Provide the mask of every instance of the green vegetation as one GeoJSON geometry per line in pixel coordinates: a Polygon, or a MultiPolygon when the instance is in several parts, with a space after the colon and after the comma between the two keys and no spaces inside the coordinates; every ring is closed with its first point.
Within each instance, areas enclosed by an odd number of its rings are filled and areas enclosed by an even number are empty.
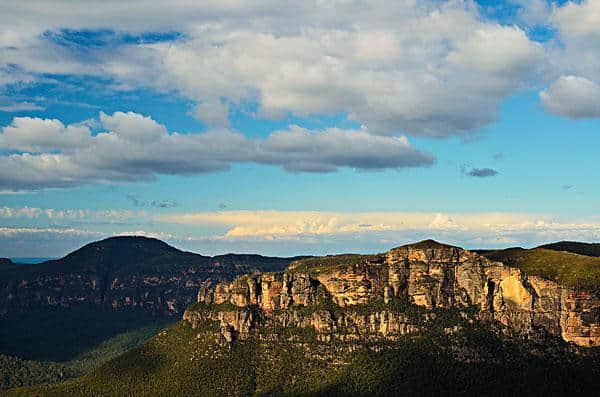
{"type": "Polygon", "coordinates": [[[538,248],[548,249],[558,251],[564,251],[578,254],[583,255],[596,257],[600,257],[600,243],[588,243],[568,241],[559,242],[548,244],[537,247],[538,248]]]}
{"type": "Polygon", "coordinates": [[[229,311],[235,311],[244,310],[247,308],[241,308],[232,304],[228,301],[218,304],[208,304],[201,302],[196,302],[191,304],[188,308],[188,310],[201,312],[204,311],[216,312],[229,311]]]}
{"type": "Polygon", "coordinates": [[[4,385],[17,385],[52,381],[90,372],[105,362],[139,345],[163,328],[176,320],[163,314],[169,311],[165,301],[175,299],[178,305],[192,301],[198,292],[194,285],[188,286],[188,281],[198,282],[208,279],[231,279],[237,275],[257,270],[283,270],[294,258],[271,258],[258,255],[225,255],[209,257],[181,251],[159,240],[142,237],[115,237],[89,244],[60,259],[37,264],[16,264],[6,260],[0,260],[0,311],[5,314],[0,318],[0,354],[5,354],[12,363],[5,368],[21,368],[6,373],[2,379],[4,385]],[[119,310],[112,310],[112,301],[131,296],[136,301],[152,299],[154,304],[119,310]],[[112,285],[117,278],[123,287],[115,290],[112,285]],[[44,367],[48,370],[47,376],[40,375],[44,367]],[[70,308],[58,308],[68,304],[70,308]],[[146,277],[150,282],[142,282],[146,277]],[[31,373],[29,377],[21,375],[31,373]]]}
{"type": "MultiPolygon", "coordinates": [[[[101,305],[106,304],[103,300],[114,279],[125,280],[147,277],[161,277],[184,276],[192,269],[196,279],[201,280],[209,278],[232,279],[238,275],[255,271],[282,271],[292,261],[302,257],[287,258],[265,257],[258,255],[238,255],[232,254],[210,257],[199,255],[194,253],[181,251],[157,239],[142,237],[123,236],[110,238],[89,244],[58,260],[52,260],[39,264],[17,264],[7,261],[0,266],[0,286],[24,290],[29,287],[23,288],[19,285],[25,281],[25,286],[35,284],[35,293],[23,297],[27,292],[18,293],[14,300],[25,299],[20,304],[28,308],[47,305],[39,296],[44,297],[44,292],[48,291],[49,296],[56,286],[56,279],[65,280],[74,283],[69,288],[79,288],[82,295],[86,294],[90,301],[95,301],[101,305]],[[90,290],[88,282],[95,279],[96,287],[90,290]]],[[[152,285],[144,285],[145,290],[152,291],[152,285]]],[[[6,302],[0,302],[0,307],[16,302],[6,302]]],[[[189,290],[190,295],[195,295],[197,289],[189,290]]],[[[15,312],[13,307],[8,308],[15,312]]]]}
{"type": "MultiPolygon", "coordinates": [[[[334,338],[329,342],[321,341],[313,327],[280,326],[276,321],[267,321],[248,339],[221,344],[215,334],[220,330],[218,321],[204,320],[194,330],[188,322],[181,321],[139,346],[107,362],[91,373],[59,384],[12,389],[6,393],[10,396],[61,396],[65,395],[96,396],[144,395],[259,396],[289,396],[488,395],[563,395],[575,392],[582,396],[597,393],[597,380],[600,375],[600,351],[589,349],[583,354],[576,354],[560,340],[545,340],[541,343],[517,339],[507,339],[494,327],[475,321],[478,307],[427,310],[397,297],[386,304],[381,297],[364,304],[341,308],[333,303],[330,296],[322,287],[317,293],[317,304],[309,307],[294,308],[304,316],[319,311],[328,311],[334,319],[345,313],[367,315],[385,310],[405,315],[409,322],[420,326],[421,331],[401,336],[397,340],[364,338],[358,341],[334,338]]],[[[253,307],[240,308],[230,304],[214,305],[197,303],[190,306],[190,310],[230,311],[257,310],[253,307]]],[[[347,330],[340,326],[336,332],[343,335],[347,330]]]]}
{"type": "MultiPolygon", "coordinates": [[[[338,255],[332,255],[306,258],[292,262],[290,266],[289,270],[295,272],[301,272],[316,273],[335,270],[338,268],[343,268],[347,266],[351,266],[362,265],[368,262],[375,263],[382,263],[385,258],[385,254],[342,254],[338,255]]],[[[455,247],[432,240],[424,240],[419,242],[402,246],[397,248],[408,247],[418,249],[449,248],[455,247]]]]}
{"type": "Polygon", "coordinates": [[[402,246],[400,247],[409,247],[415,249],[424,249],[445,248],[457,248],[455,247],[447,244],[441,243],[431,239],[427,239],[419,242],[402,246]]]}
{"type": "MultiPolygon", "coordinates": [[[[512,342],[482,327],[473,326],[471,331],[452,336],[434,332],[402,337],[397,342],[363,343],[356,349],[344,349],[352,343],[329,344],[316,342],[313,338],[303,335],[302,343],[289,342],[284,339],[266,340],[255,337],[229,345],[219,346],[211,332],[213,325],[205,324],[194,330],[187,322],[180,322],[141,346],[107,363],[91,374],[56,385],[10,390],[9,395],[45,395],[49,396],[78,395],[116,396],[125,395],[278,396],[372,396],[406,395],[415,396],[446,395],[522,395],[545,396],[574,394],[583,396],[596,394],[600,365],[597,355],[576,356],[559,344],[561,359],[531,353],[536,349],[527,342],[512,342]]],[[[280,331],[268,330],[274,335],[280,331]]]]}
{"type": "Polygon", "coordinates": [[[348,266],[362,265],[368,262],[378,262],[383,260],[383,255],[379,254],[370,255],[352,254],[342,254],[340,255],[331,255],[319,257],[313,257],[300,260],[293,262],[290,266],[290,271],[297,272],[302,272],[315,273],[334,270],[337,268],[342,268],[348,266]]]}
{"type": "MultiPolygon", "coordinates": [[[[499,331],[502,326],[479,323],[476,319],[477,307],[427,310],[400,298],[393,298],[387,305],[381,297],[363,305],[338,307],[323,286],[318,285],[316,305],[293,308],[306,317],[318,312],[328,312],[334,320],[345,314],[367,315],[385,310],[401,315],[422,330],[394,339],[364,339],[357,341],[334,337],[330,342],[323,342],[313,327],[282,326],[262,316],[263,326],[248,339],[222,344],[214,334],[220,330],[218,321],[205,320],[194,329],[189,323],[142,313],[133,311],[104,311],[83,306],[75,310],[50,312],[46,311],[7,318],[0,322],[0,352],[39,361],[28,361],[0,355],[2,387],[54,382],[72,378],[58,384],[30,386],[6,391],[9,396],[53,396],[190,395],[213,396],[334,396],[525,395],[541,396],[566,395],[596,395],[600,373],[600,349],[590,349],[578,351],[557,339],[538,341],[505,338],[499,331]]],[[[520,268],[529,274],[542,276],[571,287],[596,289],[600,286],[600,259],[546,249],[483,251],[485,256],[520,268]]],[[[382,261],[383,255],[345,255],[301,259],[295,262],[293,271],[315,273],[382,261]]],[[[258,310],[254,307],[240,308],[229,303],[214,306],[196,302],[188,309],[202,311],[227,311],[258,310]]],[[[445,246],[429,239],[411,246],[423,249],[445,246]]],[[[339,323],[335,331],[343,336],[355,331],[339,323]]]]}
{"type": "Polygon", "coordinates": [[[68,378],[81,375],[81,373],[66,364],[50,362],[43,362],[27,360],[0,354],[0,390],[17,387],[49,383],[55,383],[63,381],[68,378]]]}
{"type": "Polygon", "coordinates": [[[578,289],[582,289],[596,291],[600,291],[600,258],[587,256],[571,253],[539,248],[529,250],[517,248],[482,252],[483,255],[492,260],[500,261],[510,266],[516,267],[531,275],[540,276],[566,286],[578,289]]]}
{"type": "Polygon", "coordinates": [[[0,320],[0,352],[2,356],[1,388],[55,382],[90,372],[109,360],[145,342],[163,328],[172,324],[177,320],[167,317],[155,317],[142,312],[98,310],[94,307],[78,307],[70,310],[39,311],[5,317],[0,320]]]}
{"type": "Polygon", "coordinates": [[[100,310],[93,306],[80,307],[67,310],[53,310],[33,311],[29,313],[12,315],[0,318],[0,353],[32,360],[64,362],[75,360],[93,360],[93,356],[107,356],[119,354],[129,347],[137,345],[161,329],[177,320],[170,317],[156,317],[149,314],[132,310],[115,311],[109,310],[100,310]]]}

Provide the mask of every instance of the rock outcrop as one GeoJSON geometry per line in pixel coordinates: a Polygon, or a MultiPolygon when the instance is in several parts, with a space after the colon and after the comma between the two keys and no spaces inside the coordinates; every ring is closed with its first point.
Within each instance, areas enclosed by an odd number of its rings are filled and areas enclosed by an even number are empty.
{"type": "Polygon", "coordinates": [[[529,336],[552,335],[581,346],[600,346],[600,298],[597,293],[573,290],[536,276],[528,276],[520,270],[488,259],[473,252],[431,241],[399,247],[380,255],[312,258],[308,266],[306,261],[295,262],[284,272],[241,276],[230,282],[222,282],[213,287],[203,285],[198,295],[199,306],[188,308],[183,318],[193,324],[206,319],[220,322],[222,339],[246,338],[250,333],[266,324],[307,329],[316,333],[320,340],[386,337],[392,338],[416,331],[425,324],[421,317],[433,316],[432,309],[443,308],[471,309],[479,320],[503,324],[505,333],[529,336]],[[417,316],[410,314],[409,306],[423,309],[417,316]],[[402,310],[396,310],[398,305],[404,305],[402,310]]]}

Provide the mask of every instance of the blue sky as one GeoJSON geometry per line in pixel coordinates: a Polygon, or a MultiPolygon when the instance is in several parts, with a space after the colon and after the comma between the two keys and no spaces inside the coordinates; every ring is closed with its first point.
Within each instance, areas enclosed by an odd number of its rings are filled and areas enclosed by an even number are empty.
{"type": "Polygon", "coordinates": [[[53,7],[7,1],[0,6],[0,106],[0,256],[60,256],[86,242],[121,233],[158,237],[178,247],[206,254],[242,251],[278,255],[379,251],[414,240],[430,237],[467,247],[529,246],[562,239],[600,240],[599,184],[600,108],[600,2],[480,1],[369,2],[369,7],[333,1],[282,5],[266,0],[250,5],[244,2],[207,2],[201,6],[175,1],[167,10],[149,0],[143,0],[135,7],[111,1],[95,3],[94,13],[58,0],[53,7]]]}

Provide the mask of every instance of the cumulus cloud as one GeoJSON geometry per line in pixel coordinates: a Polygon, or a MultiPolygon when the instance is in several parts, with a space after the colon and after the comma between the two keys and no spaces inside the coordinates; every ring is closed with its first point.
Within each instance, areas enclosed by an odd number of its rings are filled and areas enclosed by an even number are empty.
{"type": "MultiPolygon", "coordinates": [[[[113,78],[123,85],[176,91],[195,102],[192,113],[210,125],[227,126],[229,106],[250,103],[258,104],[257,117],[277,118],[290,112],[300,117],[312,114],[347,114],[349,118],[367,126],[370,132],[385,135],[409,134],[439,137],[470,134],[494,120],[500,102],[528,82],[543,57],[543,47],[529,39],[523,30],[483,19],[475,3],[458,1],[327,1],[313,0],[285,5],[268,0],[255,2],[229,1],[225,2],[205,1],[201,5],[180,1],[170,2],[168,11],[149,0],[136,3],[136,12],[119,2],[107,1],[95,7],[93,18],[86,9],[65,1],[53,2],[53,8],[37,2],[22,4],[10,1],[3,6],[0,65],[16,65],[23,80],[49,73],[92,75],[113,78]],[[175,28],[184,33],[165,42],[115,45],[111,47],[83,48],[79,43],[68,40],[60,29],[110,29],[121,32],[171,31],[175,28]]],[[[21,79],[15,71],[6,78],[21,79]]]]}
{"type": "Polygon", "coordinates": [[[93,135],[85,124],[64,125],[61,121],[32,118],[15,118],[10,126],[4,127],[0,136],[0,147],[9,150],[9,154],[0,157],[0,189],[19,190],[72,186],[110,181],[131,181],[150,180],[158,174],[187,175],[227,170],[232,163],[251,163],[277,165],[294,172],[333,172],[339,167],[348,167],[363,170],[393,169],[432,165],[433,155],[416,150],[405,137],[387,137],[372,135],[365,130],[344,130],[333,128],[322,130],[309,130],[294,126],[273,133],[265,139],[250,139],[235,131],[223,129],[196,134],[169,133],[166,128],[150,118],[134,113],[116,112],[112,115],[100,114],[103,131],[93,135]]]}
{"type": "Polygon", "coordinates": [[[585,118],[596,118],[600,117],[600,85],[583,77],[573,76],[561,76],[558,80],[553,83],[549,88],[541,92],[540,96],[542,103],[546,109],[552,113],[576,119],[585,118]]]}
{"type": "Polygon", "coordinates": [[[11,125],[2,128],[0,136],[0,149],[9,149],[36,153],[57,150],[67,149],[84,146],[88,144],[90,139],[90,129],[84,125],[72,125],[66,126],[58,120],[54,119],[46,119],[26,117],[15,117],[11,125]]]}
{"type": "Polygon", "coordinates": [[[283,131],[276,131],[260,144],[260,161],[276,164],[282,164],[287,170],[309,172],[329,172],[334,171],[339,167],[351,167],[365,170],[408,167],[416,165],[429,165],[433,163],[433,157],[414,149],[405,137],[400,138],[375,136],[363,130],[343,130],[336,128],[331,128],[317,132],[296,126],[290,126],[289,130],[283,131]]]}
{"type": "Polygon", "coordinates": [[[552,13],[552,5],[546,0],[510,0],[511,2],[520,6],[517,12],[518,19],[528,25],[536,26],[537,25],[545,25],[547,24],[552,13]]]}
{"type": "Polygon", "coordinates": [[[376,22],[368,12],[364,17],[357,15],[360,30],[347,26],[345,20],[340,20],[341,27],[297,27],[299,33],[281,35],[277,32],[251,31],[236,32],[208,31],[206,35],[175,43],[159,43],[146,47],[147,55],[162,60],[152,62],[159,67],[160,78],[151,80],[166,87],[175,87],[186,96],[198,101],[225,96],[236,102],[252,99],[260,104],[259,117],[275,118],[290,112],[298,115],[347,113],[350,118],[367,126],[371,132],[386,135],[404,133],[437,137],[458,134],[468,134],[494,119],[499,102],[522,84],[530,75],[543,54],[542,48],[528,39],[524,32],[517,28],[481,23],[474,14],[466,10],[448,7],[438,10],[419,8],[401,13],[394,25],[376,22]]]}
{"type": "Polygon", "coordinates": [[[497,245],[499,241],[509,244],[531,241],[549,241],[556,238],[577,237],[589,240],[600,237],[600,223],[591,221],[561,221],[548,216],[512,213],[426,213],[380,212],[352,213],[306,211],[222,211],[218,212],[184,213],[156,216],[156,220],[162,222],[213,227],[222,225],[226,231],[218,238],[228,240],[283,240],[318,241],[322,242],[334,236],[338,239],[350,236],[359,241],[375,237],[385,239],[391,244],[396,244],[407,236],[432,236],[452,242],[460,241],[465,242],[469,241],[497,245]]]}
{"type": "Polygon", "coordinates": [[[600,2],[596,1],[585,0],[580,2],[569,1],[562,6],[554,6],[547,22],[556,29],[557,34],[547,47],[549,87],[540,92],[540,99],[545,109],[551,113],[575,119],[600,117],[600,108],[598,104],[600,97],[600,2]]]}
{"type": "MultiPolygon", "coordinates": [[[[495,247],[516,245],[536,245],[544,242],[562,240],[597,241],[600,237],[600,220],[597,216],[580,219],[563,219],[545,215],[513,213],[452,213],[366,212],[276,211],[261,210],[251,211],[231,211],[155,214],[114,210],[98,211],[84,210],[84,217],[60,218],[67,225],[57,226],[51,224],[34,227],[0,227],[0,250],[10,256],[25,256],[24,252],[38,252],[44,255],[62,255],[87,242],[112,235],[143,235],[164,239],[179,247],[198,251],[204,254],[214,254],[228,252],[253,252],[282,255],[335,253],[353,251],[362,252],[386,250],[398,245],[426,238],[432,238],[466,247],[495,247]],[[114,223],[110,226],[92,221],[96,219],[125,219],[129,222],[114,223]],[[23,247],[15,242],[23,242],[23,247]]],[[[0,207],[0,217],[5,215],[23,217],[33,216],[39,218],[47,216],[48,209],[0,207]]]]}
{"type": "Polygon", "coordinates": [[[570,39],[600,39],[600,4],[594,0],[584,0],[580,2],[569,1],[562,7],[555,8],[552,18],[559,28],[562,35],[570,39]]]}
{"type": "Polygon", "coordinates": [[[222,103],[219,101],[213,101],[211,102],[205,101],[197,104],[192,111],[192,115],[209,125],[214,126],[225,127],[229,126],[228,112],[229,108],[227,104],[222,103]]]}
{"type": "Polygon", "coordinates": [[[112,115],[108,115],[100,111],[100,121],[104,127],[108,129],[108,131],[124,141],[135,143],[148,143],[156,141],[167,134],[167,130],[163,125],[159,124],[150,117],[141,115],[133,112],[116,112],[112,115]]]}

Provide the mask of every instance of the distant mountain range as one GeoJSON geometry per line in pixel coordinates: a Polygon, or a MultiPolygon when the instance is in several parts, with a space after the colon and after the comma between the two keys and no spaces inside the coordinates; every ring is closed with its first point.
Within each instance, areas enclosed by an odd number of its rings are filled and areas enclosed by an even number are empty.
{"type": "MultiPolygon", "coordinates": [[[[77,305],[91,304],[99,307],[111,309],[135,308],[159,314],[176,314],[181,312],[193,301],[201,284],[233,279],[237,275],[254,272],[282,271],[291,262],[304,257],[279,258],[256,255],[230,254],[211,257],[179,250],[157,239],[142,237],[125,236],[110,238],[89,244],[60,259],[50,260],[35,264],[17,264],[9,259],[0,258],[0,317],[13,313],[21,313],[46,308],[67,308],[77,305]]],[[[568,252],[587,256],[600,257],[600,244],[564,241],[540,246],[535,249],[477,250],[485,256],[515,264],[517,257],[522,263],[525,257],[530,258],[541,249],[568,252]]]]}
{"type": "Polygon", "coordinates": [[[600,243],[586,243],[570,241],[562,241],[560,242],[552,243],[539,246],[538,248],[548,249],[558,251],[562,251],[574,253],[587,256],[600,257],[600,243]]]}
{"type": "Polygon", "coordinates": [[[4,259],[0,268],[0,316],[45,307],[67,308],[76,305],[91,304],[108,308],[137,308],[149,311],[175,314],[186,308],[194,299],[200,284],[230,279],[240,274],[256,271],[281,271],[292,261],[299,258],[285,258],[232,254],[209,257],[179,250],[159,240],[145,237],[114,237],[86,245],[62,258],[32,265],[16,264],[4,259]]]}
{"type": "Polygon", "coordinates": [[[87,245],[63,258],[34,265],[15,264],[0,258],[0,389],[62,380],[88,374],[72,382],[48,387],[14,390],[11,395],[146,395],[151,394],[228,395],[432,395],[448,394],[561,395],[577,389],[581,396],[595,393],[600,373],[600,347],[578,347],[600,345],[600,261],[597,244],[559,242],[532,249],[517,248],[469,251],[430,240],[399,247],[382,254],[282,258],[233,254],[210,257],[182,251],[159,240],[140,237],[114,237],[87,245]]]}
{"type": "Polygon", "coordinates": [[[16,258],[7,258],[10,259],[13,263],[22,264],[37,264],[52,260],[58,258],[52,257],[18,257],[16,258]]]}
{"type": "MultiPolygon", "coordinates": [[[[294,260],[285,271],[246,274],[214,285],[201,284],[196,302],[187,307],[180,322],[159,332],[147,342],[119,356],[86,375],[62,384],[11,390],[7,395],[76,395],[323,396],[449,396],[453,395],[554,396],[597,396],[600,367],[600,258],[565,251],[563,243],[558,251],[546,248],[493,250],[478,253],[428,240],[372,255],[345,254],[294,260]]],[[[26,365],[19,361],[6,359],[11,366],[26,365]]]]}
{"type": "Polygon", "coordinates": [[[179,319],[183,310],[194,301],[201,285],[231,279],[240,274],[264,271],[281,271],[295,258],[283,258],[232,254],[209,257],[179,250],[157,239],[141,237],[114,237],[89,244],[60,259],[46,261],[36,264],[18,264],[6,259],[0,259],[0,389],[15,386],[60,380],[85,373],[119,354],[140,344],[164,327],[172,324],[179,319]]]}

